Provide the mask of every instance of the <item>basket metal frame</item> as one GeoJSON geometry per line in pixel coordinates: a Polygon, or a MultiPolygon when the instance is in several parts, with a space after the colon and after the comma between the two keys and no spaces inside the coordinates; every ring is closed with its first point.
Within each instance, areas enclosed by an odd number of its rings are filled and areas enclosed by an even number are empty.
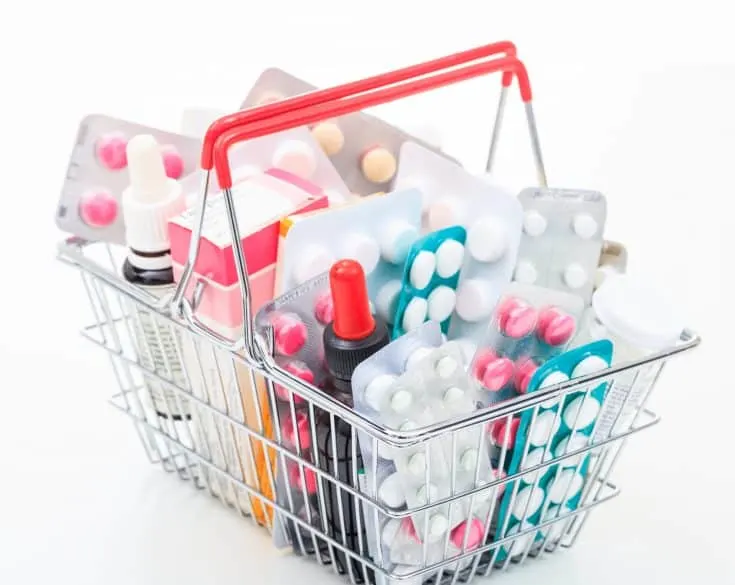
{"type": "MultiPolygon", "coordinates": [[[[384,428],[277,366],[270,349],[269,333],[254,330],[246,266],[240,245],[233,246],[243,301],[244,322],[240,339],[224,339],[196,319],[197,292],[191,301],[184,298],[196,260],[211,172],[214,167],[225,200],[232,241],[241,241],[228,176],[227,150],[236,142],[333,117],[494,71],[503,72],[503,82],[487,159],[488,172],[493,164],[509,83],[514,77],[520,82],[539,183],[547,184],[532,106],[528,76],[511,43],[498,43],[366,80],[304,95],[280,103],[248,110],[215,122],[205,140],[199,226],[195,226],[189,257],[180,283],[172,295],[161,300],[122,279],[116,248],[72,237],[59,244],[58,259],[79,271],[93,310],[94,322],[83,330],[82,335],[107,352],[120,389],[110,402],[132,419],[150,460],[247,515],[239,499],[225,497],[233,491],[268,508],[293,528],[293,548],[347,576],[352,583],[377,580],[420,582],[430,577],[436,583],[468,582],[478,574],[485,575],[574,543],[591,510],[618,495],[619,490],[609,477],[629,437],[658,423],[660,418],[645,406],[666,361],[696,347],[701,339],[693,331],[685,331],[677,345],[639,360],[625,363],[478,411],[463,417],[404,432],[384,428]],[[554,398],[561,400],[571,392],[585,392],[603,382],[612,383],[618,375],[635,372],[636,378],[642,371],[655,371],[628,427],[586,447],[519,472],[408,511],[394,511],[378,501],[374,490],[358,490],[353,477],[348,481],[330,476],[299,446],[288,448],[280,435],[280,421],[276,420],[274,437],[264,432],[263,409],[276,413],[276,384],[291,391],[290,412],[295,412],[293,392],[305,400],[310,413],[321,411],[350,425],[355,449],[357,432],[373,441],[373,454],[381,444],[398,449],[422,447],[467,429],[485,426],[530,409],[537,413],[539,405],[554,398]],[[379,551],[372,556],[362,538],[357,551],[336,539],[307,507],[306,518],[298,514],[290,497],[268,497],[261,486],[247,483],[231,468],[216,463],[211,452],[224,446],[195,441],[197,417],[211,416],[224,431],[248,444],[258,443],[278,460],[278,465],[267,466],[271,488],[288,462],[297,466],[301,486],[293,486],[286,476],[287,494],[305,485],[307,472],[317,477],[319,498],[323,502],[326,484],[352,499],[363,515],[378,519],[401,519],[469,499],[471,507],[476,499],[491,495],[484,545],[469,551],[464,544],[458,554],[430,562],[424,551],[421,565],[410,573],[397,573],[379,551]],[[191,372],[186,372],[188,387],[177,385],[170,376],[144,369],[136,353],[145,350],[132,344],[131,321],[141,307],[156,317],[158,325],[194,342],[198,348],[226,356],[227,367],[246,366],[255,389],[257,375],[265,381],[269,402],[261,405],[256,395],[257,422],[238,419],[211,396],[225,389],[209,387],[204,397],[192,393],[191,372]],[[487,542],[498,491],[505,488],[516,489],[520,479],[589,453],[593,459],[579,506],[573,513],[544,522],[507,538],[487,542]],[[187,438],[172,424],[166,425],[145,410],[145,384],[137,382],[142,374],[173,391],[177,401],[187,400],[196,414],[186,425],[187,438]],[[532,539],[521,554],[498,561],[500,548],[548,528],[540,545],[532,539]],[[563,525],[562,533],[550,540],[551,526],[563,525]],[[504,58],[487,60],[500,52],[504,58]]],[[[508,455],[503,447],[501,461],[508,455]]]]}

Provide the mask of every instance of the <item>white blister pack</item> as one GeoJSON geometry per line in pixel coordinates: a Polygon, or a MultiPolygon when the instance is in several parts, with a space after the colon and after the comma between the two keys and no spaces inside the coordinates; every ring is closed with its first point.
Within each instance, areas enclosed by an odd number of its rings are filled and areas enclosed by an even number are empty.
{"type": "MultiPolygon", "coordinates": [[[[478,407],[479,385],[466,373],[465,362],[460,346],[453,342],[442,342],[441,328],[437,322],[430,321],[396,340],[359,365],[353,374],[352,383],[355,410],[387,428],[402,432],[419,429],[475,411],[478,407]]],[[[360,434],[360,446],[366,469],[368,491],[374,487],[376,497],[383,505],[396,510],[409,510],[461,494],[494,480],[496,476],[491,466],[488,438],[482,427],[454,432],[406,447],[393,447],[360,434]]],[[[381,530],[374,533],[374,543],[393,563],[419,565],[428,558],[436,562],[459,553],[465,536],[457,537],[456,529],[487,515],[490,507],[490,496],[497,497],[492,489],[414,514],[397,524],[391,521],[379,522],[381,530]],[[457,539],[459,548],[452,544],[457,539]]]]}
{"type": "MultiPolygon", "coordinates": [[[[358,112],[315,124],[311,129],[312,135],[334,163],[352,192],[360,196],[393,190],[392,182],[396,172],[401,145],[407,141],[417,142],[437,153],[442,151],[425,141],[378,118],[362,112],[358,112]]],[[[243,108],[270,103],[316,90],[316,87],[280,69],[271,68],[264,71],[257,80],[242,104],[243,108]]]]}
{"type": "Polygon", "coordinates": [[[194,138],[169,132],[104,115],[93,114],[85,117],[80,124],[70,159],[56,212],[56,224],[62,230],[85,239],[120,244],[125,244],[125,229],[121,206],[122,193],[129,185],[126,148],[129,140],[136,135],[151,134],[161,146],[161,152],[167,176],[177,180],[197,169],[202,142],[194,138]]]}
{"type": "Polygon", "coordinates": [[[603,235],[607,211],[606,198],[597,191],[539,188],[527,188],[518,195],[524,212],[522,237],[514,277],[515,281],[567,292],[581,297],[587,306],[590,302],[603,245],[603,235]]]}
{"type": "MultiPolygon", "coordinates": [[[[327,271],[338,259],[353,259],[360,262],[366,275],[368,290],[371,300],[375,306],[381,307],[385,305],[376,301],[400,289],[406,257],[412,245],[419,236],[421,209],[421,196],[417,190],[407,190],[364,199],[355,205],[344,206],[304,217],[293,223],[285,236],[281,239],[276,280],[278,293],[295,288],[317,275],[327,271]]],[[[393,314],[383,311],[382,317],[392,323],[393,314]]]]}

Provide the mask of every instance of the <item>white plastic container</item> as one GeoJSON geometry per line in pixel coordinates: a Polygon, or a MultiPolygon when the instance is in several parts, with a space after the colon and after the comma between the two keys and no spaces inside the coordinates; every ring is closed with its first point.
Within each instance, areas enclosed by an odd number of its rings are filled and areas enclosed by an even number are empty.
{"type": "MultiPolygon", "coordinates": [[[[610,274],[593,294],[591,307],[586,312],[580,337],[575,346],[599,339],[610,339],[614,345],[613,366],[639,359],[673,346],[678,342],[684,328],[682,316],[667,302],[665,291],[650,286],[626,274],[610,274]]],[[[655,364],[623,372],[617,375],[608,395],[595,435],[595,441],[606,438],[611,434],[617,434],[628,430],[632,424],[647,390],[653,382],[661,365],[655,364]]]]}

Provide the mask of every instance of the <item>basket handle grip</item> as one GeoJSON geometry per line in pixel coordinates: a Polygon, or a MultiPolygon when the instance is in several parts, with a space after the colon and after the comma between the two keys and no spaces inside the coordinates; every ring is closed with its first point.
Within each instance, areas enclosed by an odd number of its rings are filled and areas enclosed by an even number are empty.
{"type": "MultiPolygon", "coordinates": [[[[500,41],[429,61],[330,88],[318,90],[302,94],[259,107],[249,108],[214,121],[209,127],[204,138],[200,164],[203,169],[210,171],[213,167],[213,152],[216,141],[220,136],[236,127],[256,121],[270,118],[305,107],[328,102],[432,73],[441,70],[497,55],[516,56],[516,45],[510,41],[500,41]]],[[[512,82],[513,72],[506,72],[503,76],[503,87],[508,87],[512,82]]]]}

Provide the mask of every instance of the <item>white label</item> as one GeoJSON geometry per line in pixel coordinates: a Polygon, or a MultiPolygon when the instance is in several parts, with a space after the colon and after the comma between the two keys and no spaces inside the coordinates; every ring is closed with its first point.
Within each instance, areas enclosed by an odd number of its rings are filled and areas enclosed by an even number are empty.
{"type": "Polygon", "coordinates": [[[629,430],[634,421],[640,406],[641,399],[652,382],[656,367],[650,365],[623,372],[615,376],[606,398],[604,408],[595,435],[594,442],[606,439],[613,429],[611,437],[629,430]]]}
{"type": "MultiPolygon", "coordinates": [[[[296,187],[269,175],[262,174],[248,179],[232,188],[233,199],[240,235],[244,237],[294,211],[297,206],[309,197],[305,192],[296,187]]],[[[202,236],[219,247],[224,247],[230,244],[231,240],[224,196],[219,192],[207,198],[202,236]]],[[[172,221],[191,231],[198,220],[198,205],[193,205],[172,221]]]]}

